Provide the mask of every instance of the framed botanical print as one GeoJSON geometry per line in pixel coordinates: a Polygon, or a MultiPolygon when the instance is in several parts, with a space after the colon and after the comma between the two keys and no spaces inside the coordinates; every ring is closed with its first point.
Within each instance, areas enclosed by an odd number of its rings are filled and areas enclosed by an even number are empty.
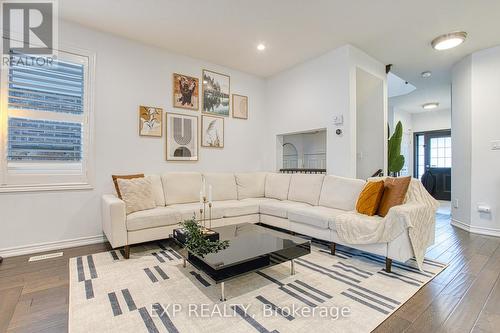
{"type": "Polygon", "coordinates": [[[199,110],[199,79],[197,78],[175,73],[173,75],[173,107],[180,108],[195,110],[199,110]]]}
{"type": "Polygon", "coordinates": [[[202,115],[201,137],[202,141],[201,145],[204,147],[217,148],[224,148],[224,118],[215,116],[202,115]]]}
{"type": "Polygon", "coordinates": [[[232,94],[232,112],[233,118],[246,119],[248,119],[248,97],[246,96],[236,94],[232,94]]]}
{"type": "Polygon", "coordinates": [[[163,127],[163,112],[162,108],[153,107],[145,106],[139,106],[139,135],[142,136],[158,137],[162,137],[163,127]]]}
{"type": "Polygon", "coordinates": [[[199,117],[173,113],[166,113],[166,157],[167,161],[198,161],[198,118],[199,117]]]}
{"type": "Polygon", "coordinates": [[[229,116],[230,100],[230,77],[227,75],[207,70],[203,70],[202,77],[202,112],[222,116],[229,116]]]}

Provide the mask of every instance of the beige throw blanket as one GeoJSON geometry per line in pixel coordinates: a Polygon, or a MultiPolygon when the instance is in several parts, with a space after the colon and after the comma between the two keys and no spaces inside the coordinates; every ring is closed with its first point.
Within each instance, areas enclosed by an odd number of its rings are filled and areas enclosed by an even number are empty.
{"type": "MultiPolygon", "coordinates": [[[[398,206],[391,208],[385,219],[379,216],[371,217],[353,212],[340,215],[336,219],[336,230],[341,240],[348,244],[369,244],[390,242],[407,230],[418,267],[422,270],[422,265],[427,247],[433,243],[434,239],[435,216],[439,203],[429,194],[420,181],[416,179],[412,179],[403,205],[398,206]]],[[[377,181],[382,178],[376,178],[377,181]]]]}

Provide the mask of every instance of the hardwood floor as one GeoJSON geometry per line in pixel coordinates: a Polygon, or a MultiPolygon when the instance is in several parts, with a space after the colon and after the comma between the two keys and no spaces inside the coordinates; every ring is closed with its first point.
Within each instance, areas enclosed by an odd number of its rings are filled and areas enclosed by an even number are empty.
{"type": "MultiPolygon", "coordinates": [[[[374,332],[497,332],[500,325],[500,239],[471,234],[450,226],[449,216],[439,214],[436,229],[436,244],[428,250],[427,257],[449,264],[448,268],[429,283],[377,328],[374,332]]],[[[66,332],[68,321],[68,295],[69,279],[68,258],[110,250],[108,244],[98,244],[62,250],[64,257],[28,263],[29,256],[6,258],[0,266],[0,332],[66,332]]]]}

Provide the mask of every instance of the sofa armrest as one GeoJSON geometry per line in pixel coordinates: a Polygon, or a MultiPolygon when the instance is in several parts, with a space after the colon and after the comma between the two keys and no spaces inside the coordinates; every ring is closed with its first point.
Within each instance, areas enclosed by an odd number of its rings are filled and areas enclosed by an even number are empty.
{"type": "Polygon", "coordinates": [[[126,210],[124,201],[113,195],[102,195],[102,204],[101,209],[103,230],[108,240],[113,248],[123,246],[128,244],[126,221],[126,210]]]}

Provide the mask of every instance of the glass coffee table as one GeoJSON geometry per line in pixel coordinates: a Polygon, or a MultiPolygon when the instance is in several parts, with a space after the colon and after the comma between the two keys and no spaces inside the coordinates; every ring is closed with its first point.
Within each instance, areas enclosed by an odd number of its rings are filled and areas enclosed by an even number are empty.
{"type": "Polygon", "coordinates": [[[184,268],[186,265],[186,260],[193,266],[221,286],[221,301],[225,301],[224,282],[255,271],[290,261],[291,275],[295,274],[294,259],[309,254],[311,250],[311,244],[309,240],[301,238],[261,226],[247,223],[211,228],[219,233],[219,240],[229,240],[229,247],[217,253],[206,255],[202,258],[192,253],[176,240],[177,244],[181,247],[178,251],[184,259],[184,268]]]}

